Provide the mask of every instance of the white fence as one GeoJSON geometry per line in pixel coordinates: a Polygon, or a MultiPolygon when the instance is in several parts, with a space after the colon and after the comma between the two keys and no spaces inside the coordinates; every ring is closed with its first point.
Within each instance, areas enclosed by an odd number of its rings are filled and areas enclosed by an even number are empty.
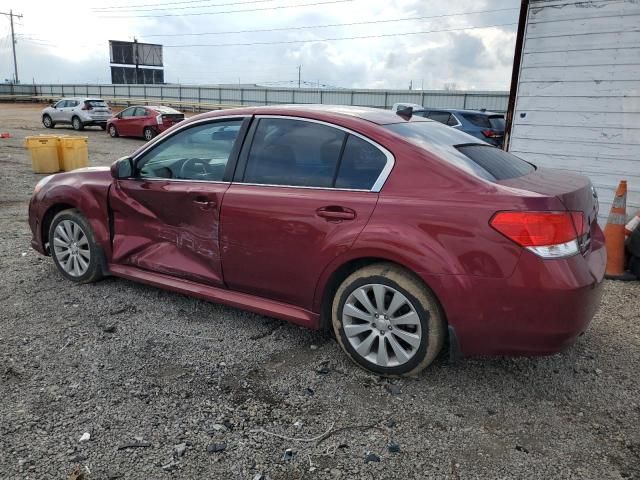
{"type": "Polygon", "coordinates": [[[25,95],[58,97],[86,95],[122,99],[131,98],[162,102],[188,102],[208,104],[257,105],[290,104],[331,104],[364,106],[382,108],[390,108],[395,103],[402,102],[420,104],[426,107],[445,108],[486,109],[490,111],[506,112],[509,92],[421,90],[317,89],[273,88],[247,85],[243,86],[152,85],[45,84],[23,85],[0,84],[0,95],[25,95]]]}

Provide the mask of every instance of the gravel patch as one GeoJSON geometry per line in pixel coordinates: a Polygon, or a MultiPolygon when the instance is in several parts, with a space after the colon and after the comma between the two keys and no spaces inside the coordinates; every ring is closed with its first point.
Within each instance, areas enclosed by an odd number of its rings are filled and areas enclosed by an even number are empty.
{"type": "MultiPolygon", "coordinates": [[[[207,478],[268,479],[529,478],[615,479],[640,477],[640,283],[606,282],[602,307],[588,330],[569,351],[551,357],[531,359],[467,359],[452,365],[441,357],[417,379],[383,379],[351,365],[332,338],[279,321],[115,278],[89,285],[75,285],[62,279],[51,260],[31,251],[26,205],[39,175],[31,174],[29,158],[22,145],[24,136],[51,132],[39,127],[39,107],[0,104],[0,131],[9,131],[14,137],[0,141],[0,445],[0,479],[121,479],[207,478]]],[[[111,138],[97,128],[82,133],[87,136],[93,165],[105,165],[137,148],[143,141],[111,138]]]]}

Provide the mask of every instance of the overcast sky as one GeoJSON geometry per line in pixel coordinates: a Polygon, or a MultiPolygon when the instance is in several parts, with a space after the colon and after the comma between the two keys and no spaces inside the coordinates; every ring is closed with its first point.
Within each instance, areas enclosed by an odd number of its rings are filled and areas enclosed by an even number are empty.
{"type": "MultiPolygon", "coordinates": [[[[24,17],[16,20],[18,72],[21,82],[110,83],[108,40],[132,40],[134,36],[141,42],[164,44],[165,81],[185,83],[253,83],[283,85],[297,80],[297,66],[302,65],[302,81],[341,87],[372,88],[407,88],[412,80],[415,89],[441,89],[447,84],[458,89],[507,90],[511,72],[519,0],[174,0],[47,1],[41,0],[2,0],[2,12],[12,8],[24,17]],[[219,44],[262,43],[269,44],[224,46],[219,44]],[[327,40],[345,37],[369,37],[349,40],[327,40]],[[298,28],[334,24],[343,25],[319,28],[298,28]],[[202,35],[201,33],[234,32],[246,32],[202,35]],[[275,31],[255,32],[260,29],[280,29],[275,31]],[[344,25],[363,22],[379,22],[356,25],[344,25]]],[[[0,80],[13,78],[8,18],[0,16],[0,80]]]]}

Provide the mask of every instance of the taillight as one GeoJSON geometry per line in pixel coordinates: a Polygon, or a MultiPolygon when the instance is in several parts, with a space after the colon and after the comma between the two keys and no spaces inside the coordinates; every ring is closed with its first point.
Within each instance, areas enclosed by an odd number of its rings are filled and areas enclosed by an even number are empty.
{"type": "Polygon", "coordinates": [[[156,116],[156,121],[158,125],[162,125],[163,123],[163,115],[160,114],[156,116]]]}
{"type": "Polygon", "coordinates": [[[85,102],[82,108],[80,109],[85,110],[92,110],[93,108],[91,104],[86,102],[85,102]]]}
{"type": "Polygon", "coordinates": [[[580,252],[579,239],[588,229],[582,212],[539,212],[505,211],[496,213],[490,222],[491,226],[506,237],[530,251],[543,258],[558,258],[571,256],[580,252]]]}
{"type": "Polygon", "coordinates": [[[494,138],[502,136],[503,135],[499,132],[494,130],[488,129],[483,131],[482,132],[482,133],[485,137],[490,138],[494,138]]]}

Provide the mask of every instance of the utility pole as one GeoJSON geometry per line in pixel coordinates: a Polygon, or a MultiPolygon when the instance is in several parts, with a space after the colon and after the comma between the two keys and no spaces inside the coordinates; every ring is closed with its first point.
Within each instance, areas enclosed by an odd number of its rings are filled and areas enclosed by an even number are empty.
{"type": "Polygon", "coordinates": [[[16,51],[15,47],[16,43],[14,29],[13,17],[22,18],[23,15],[13,14],[11,9],[9,13],[8,13],[0,12],[1,15],[9,16],[10,20],[11,29],[12,47],[14,66],[14,81],[17,85],[19,82],[17,66],[16,51]]]}
{"type": "Polygon", "coordinates": [[[138,43],[137,38],[134,37],[134,43],[133,47],[134,47],[133,51],[135,67],[135,83],[139,85],[139,64],[138,47],[138,43]]]}
{"type": "Polygon", "coordinates": [[[301,71],[302,65],[299,65],[298,68],[298,88],[301,88],[301,71]]]}

